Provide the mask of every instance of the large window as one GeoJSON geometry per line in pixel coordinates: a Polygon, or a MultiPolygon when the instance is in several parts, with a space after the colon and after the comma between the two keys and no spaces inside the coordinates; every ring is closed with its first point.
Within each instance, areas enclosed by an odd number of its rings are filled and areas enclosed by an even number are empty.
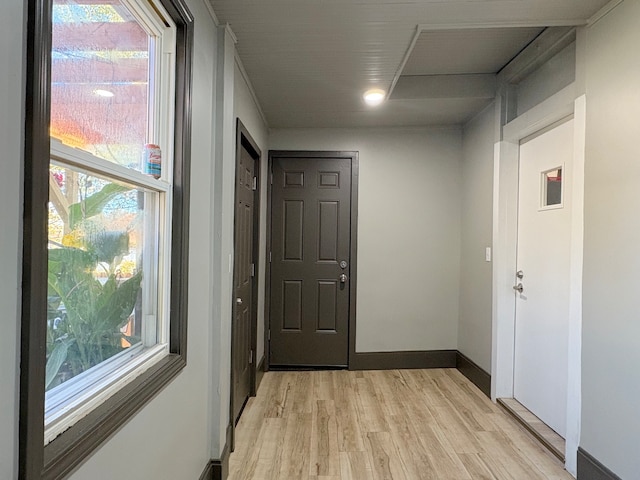
{"type": "Polygon", "coordinates": [[[190,51],[192,40],[192,18],[180,0],[54,0],[48,12],[45,0],[30,4],[28,47],[34,61],[28,67],[25,179],[24,285],[21,387],[21,479],[61,478],[184,367],[186,355],[186,285],[189,153],[190,51]]]}
{"type": "Polygon", "coordinates": [[[95,400],[108,395],[114,383],[124,382],[167,352],[169,273],[166,252],[170,252],[172,137],[165,126],[173,125],[175,25],[166,23],[148,6],[124,0],[87,0],[80,5],[70,0],[54,0],[52,20],[51,89],[51,158],[49,170],[47,360],[46,367],[45,442],[52,440],[82,416],[95,400]]]}

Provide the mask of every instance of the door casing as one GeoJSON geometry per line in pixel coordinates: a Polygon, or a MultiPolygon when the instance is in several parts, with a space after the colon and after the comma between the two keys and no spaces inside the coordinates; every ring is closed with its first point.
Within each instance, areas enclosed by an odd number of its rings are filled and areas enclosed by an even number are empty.
{"type": "Polygon", "coordinates": [[[515,310],[515,297],[513,290],[516,268],[519,143],[523,139],[570,115],[574,114],[574,135],[573,176],[569,180],[573,184],[571,225],[569,336],[566,449],[565,454],[565,468],[575,475],[577,471],[577,454],[580,432],[581,392],[582,271],[583,249],[584,175],[586,118],[586,95],[576,97],[574,84],[572,84],[503,127],[503,139],[495,144],[494,153],[493,268],[491,398],[513,398],[515,310]]]}
{"type": "Polygon", "coordinates": [[[267,217],[266,262],[265,299],[264,313],[265,327],[264,350],[265,354],[264,367],[267,372],[270,367],[270,347],[269,342],[270,318],[271,270],[270,254],[271,250],[272,216],[272,184],[273,180],[272,167],[274,157],[297,158],[306,158],[310,161],[317,160],[341,158],[351,160],[351,173],[350,260],[351,265],[349,282],[350,284],[349,305],[348,336],[348,365],[350,369],[355,353],[356,325],[357,261],[357,229],[359,162],[359,151],[324,151],[270,150],[268,162],[267,217]]]}

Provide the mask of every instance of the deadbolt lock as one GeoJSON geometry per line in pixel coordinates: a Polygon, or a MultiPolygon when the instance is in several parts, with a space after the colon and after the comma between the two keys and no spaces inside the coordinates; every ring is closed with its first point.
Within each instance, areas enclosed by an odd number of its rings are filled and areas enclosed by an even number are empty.
{"type": "Polygon", "coordinates": [[[348,265],[346,261],[342,260],[339,264],[342,269],[346,269],[348,265]]]}

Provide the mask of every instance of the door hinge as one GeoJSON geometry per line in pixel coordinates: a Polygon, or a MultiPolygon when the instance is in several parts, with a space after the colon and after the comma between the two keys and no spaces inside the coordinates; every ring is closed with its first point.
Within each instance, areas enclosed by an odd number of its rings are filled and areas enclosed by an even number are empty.
{"type": "Polygon", "coordinates": [[[255,264],[252,263],[251,266],[251,277],[255,277],[255,264]]]}
{"type": "Polygon", "coordinates": [[[273,262],[272,261],[272,253],[270,250],[269,255],[269,263],[273,262]]]}
{"type": "Polygon", "coordinates": [[[252,190],[255,191],[257,190],[257,177],[253,177],[253,179],[252,190]]]}
{"type": "Polygon", "coordinates": [[[271,335],[270,328],[267,332],[267,340],[270,341],[271,341],[271,335]]]}
{"type": "Polygon", "coordinates": [[[252,364],[253,362],[253,350],[250,350],[249,360],[249,364],[252,364]]]}
{"type": "Polygon", "coordinates": [[[272,186],[273,182],[273,172],[270,172],[270,183],[272,186]]]}

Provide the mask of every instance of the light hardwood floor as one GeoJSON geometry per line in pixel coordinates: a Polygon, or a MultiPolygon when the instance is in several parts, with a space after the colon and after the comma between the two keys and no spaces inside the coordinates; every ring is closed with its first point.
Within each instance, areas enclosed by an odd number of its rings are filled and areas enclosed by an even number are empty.
{"type": "Polygon", "coordinates": [[[572,479],[558,460],[535,441],[499,407],[495,405],[455,369],[431,370],[271,372],[265,374],[257,396],[249,400],[236,430],[236,449],[230,458],[230,480],[256,479],[301,480],[327,480],[428,479],[439,480],[500,479],[572,479]]]}

